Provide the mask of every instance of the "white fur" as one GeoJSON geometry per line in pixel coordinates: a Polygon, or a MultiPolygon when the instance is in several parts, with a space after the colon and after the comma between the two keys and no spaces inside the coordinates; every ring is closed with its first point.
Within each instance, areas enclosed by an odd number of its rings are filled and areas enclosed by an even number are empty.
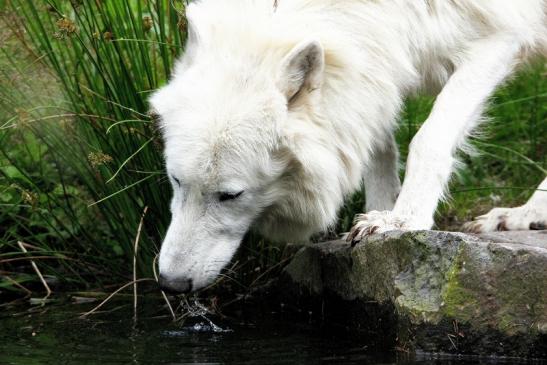
{"type": "Polygon", "coordinates": [[[484,104],[493,91],[522,59],[546,49],[547,37],[544,0],[379,0],[279,0],[275,10],[273,0],[200,0],[188,5],[189,37],[186,50],[169,84],[155,93],[151,99],[152,108],[163,118],[167,172],[181,182],[181,186],[174,182],[173,219],[160,252],[160,271],[164,276],[192,278],[195,289],[209,284],[230,259],[251,225],[273,240],[301,240],[332,225],[345,196],[359,188],[364,177],[367,191],[367,208],[394,211],[374,213],[374,222],[365,215],[359,219],[351,237],[358,240],[365,232],[386,230],[395,226],[406,229],[430,229],[433,213],[454,167],[454,153],[478,122],[484,104]],[[398,153],[392,137],[404,98],[418,90],[441,91],[432,113],[412,143],[405,181],[401,191],[396,169],[398,153]],[[218,192],[245,192],[235,200],[218,202],[218,192]]]}
{"type": "Polygon", "coordinates": [[[503,230],[517,230],[540,229],[547,229],[547,177],[530,198],[527,203],[522,206],[513,208],[494,208],[488,213],[478,217],[473,221],[465,224],[464,230],[476,233],[489,232],[503,230]]]}

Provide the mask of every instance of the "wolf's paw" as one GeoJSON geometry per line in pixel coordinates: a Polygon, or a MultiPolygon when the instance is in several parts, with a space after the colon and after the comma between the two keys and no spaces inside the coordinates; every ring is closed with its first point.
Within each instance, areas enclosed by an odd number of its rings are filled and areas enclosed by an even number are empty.
{"type": "Polygon", "coordinates": [[[524,206],[513,208],[495,208],[486,214],[475,218],[473,221],[464,224],[463,231],[474,233],[480,233],[498,231],[523,230],[540,230],[547,229],[547,208],[540,209],[524,205],[524,206]]]}
{"type": "Polygon", "coordinates": [[[354,225],[346,237],[345,236],[346,241],[351,243],[352,247],[361,241],[365,237],[394,230],[408,230],[419,229],[418,227],[414,227],[413,220],[408,216],[395,215],[392,211],[372,211],[365,214],[360,214],[355,217],[354,225]]]}

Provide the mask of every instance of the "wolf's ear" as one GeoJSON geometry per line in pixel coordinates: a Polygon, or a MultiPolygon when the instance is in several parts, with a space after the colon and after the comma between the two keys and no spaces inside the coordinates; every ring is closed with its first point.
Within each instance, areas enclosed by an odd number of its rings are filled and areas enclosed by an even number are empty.
{"type": "Polygon", "coordinates": [[[289,104],[293,102],[299,97],[320,87],[323,78],[324,64],[324,52],[322,46],[318,41],[313,40],[311,41],[305,41],[298,44],[285,56],[282,62],[279,77],[278,75],[277,86],[286,97],[289,104]]]}

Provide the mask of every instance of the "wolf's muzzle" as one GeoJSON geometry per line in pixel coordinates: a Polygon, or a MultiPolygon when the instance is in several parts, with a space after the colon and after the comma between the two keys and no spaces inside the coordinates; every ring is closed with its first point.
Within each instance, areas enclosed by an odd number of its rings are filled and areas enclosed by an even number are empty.
{"type": "Polygon", "coordinates": [[[184,278],[176,278],[172,279],[160,274],[159,281],[160,288],[164,291],[170,294],[176,295],[177,294],[183,294],[188,293],[192,291],[192,279],[184,278]]]}

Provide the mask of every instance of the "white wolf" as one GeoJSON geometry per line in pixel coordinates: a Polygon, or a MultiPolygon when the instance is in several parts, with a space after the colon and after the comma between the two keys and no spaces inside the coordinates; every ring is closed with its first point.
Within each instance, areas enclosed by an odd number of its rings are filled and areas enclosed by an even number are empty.
{"type": "MultiPolygon", "coordinates": [[[[229,261],[251,225],[272,240],[301,240],[332,225],[345,197],[359,188],[364,179],[367,214],[359,215],[349,238],[354,242],[369,234],[395,229],[431,229],[434,213],[455,164],[454,154],[480,120],[483,107],[497,86],[524,60],[547,49],[546,0],[204,0],[192,2],[187,9],[189,33],[185,54],[178,62],[169,84],[156,92],[149,101],[160,117],[165,141],[166,167],[175,192],[171,204],[172,220],[161,249],[159,263],[162,286],[182,293],[209,285],[229,261]],[[400,186],[397,170],[398,153],[393,134],[404,97],[420,90],[439,92],[432,112],[411,143],[404,184],[400,186]]],[[[527,205],[510,210],[494,210],[468,227],[476,231],[499,229],[525,229],[543,226],[547,217],[547,193],[538,190],[527,205]]],[[[540,187],[547,190],[547,178],[540,187]]]]}

